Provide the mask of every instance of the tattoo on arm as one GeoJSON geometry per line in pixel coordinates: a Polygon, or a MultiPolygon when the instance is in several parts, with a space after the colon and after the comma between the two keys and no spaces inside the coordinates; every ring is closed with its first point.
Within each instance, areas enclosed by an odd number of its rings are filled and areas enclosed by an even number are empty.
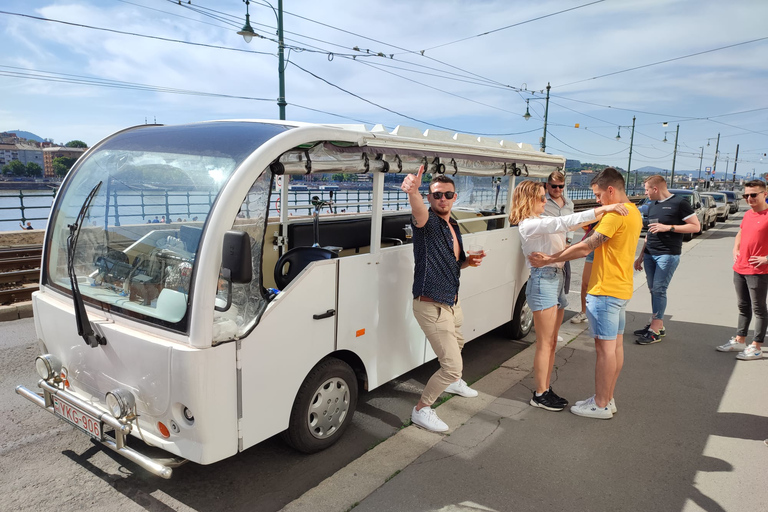
{"type": "Polygon", "coordinates": [[[588,238],[583,241],[593,250],[609,240],[609,237],[597,232],[593,232],[594,235],[590,234],[588,238]]]}

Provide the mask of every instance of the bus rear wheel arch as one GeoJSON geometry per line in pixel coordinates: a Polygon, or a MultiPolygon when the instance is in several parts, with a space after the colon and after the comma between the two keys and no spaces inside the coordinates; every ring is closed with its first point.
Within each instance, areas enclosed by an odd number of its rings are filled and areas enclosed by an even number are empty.
{"type": "Polygon", "coordinates": [[[358,394],[358,381],[354,371],[347,363],[339,359],[329,357],[320,361],[309,373],[300,387],[293,405],[289,421],[289,427],[282,435],[283,439],[296,450],[306,453],[313,453],[328,448],[340,438],[351,422],[356,409],[358,394]]]}

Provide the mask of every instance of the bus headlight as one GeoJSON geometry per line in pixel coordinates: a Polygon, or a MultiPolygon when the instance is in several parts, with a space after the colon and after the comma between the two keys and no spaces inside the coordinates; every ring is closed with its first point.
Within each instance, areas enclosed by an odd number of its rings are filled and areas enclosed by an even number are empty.
{"type": "Polygon", "coordinates": [[[38,374],[41,378],[47,381],[53,378],[60,376],[62,365],[61,361],[56,357],[50,354],[44,354],[36,358],[35,367],[38,374]]]}
{"type": "Polygon", "coordinates": [[[117,419],[127,416],[133,409],[135,405],[135,399],[132,393],[124,389],[118,388],[107,393],[105,398],[106,404],[111,414],[117,419]]]}

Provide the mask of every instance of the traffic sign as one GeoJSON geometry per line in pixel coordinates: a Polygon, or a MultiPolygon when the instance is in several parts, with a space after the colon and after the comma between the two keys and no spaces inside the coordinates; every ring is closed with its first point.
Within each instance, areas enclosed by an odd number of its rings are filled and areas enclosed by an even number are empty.
{"type": "Polygon", "coordinates": [[[711,173],[711,169],[713,168],[710,167],[705,167],[705,170],[707,175],[711,173]]]}

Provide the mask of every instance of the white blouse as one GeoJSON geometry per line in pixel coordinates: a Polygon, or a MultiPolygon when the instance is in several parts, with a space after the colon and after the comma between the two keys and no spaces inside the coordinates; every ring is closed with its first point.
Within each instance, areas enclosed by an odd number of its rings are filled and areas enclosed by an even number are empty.
{"type": "MultiPolygon", "coordinates": [[[[561,234],[578,225],[596,220],[594,209],[584,211],[560,217],[531,217],[523,220],[518,226],[520,236],[522,240],[522,249],[526,259],[526,264],[531,267],[530,263],[527,258],[532,252],[539,252],[549,255],[565,250],[565,239],[561,234]]],[[[548,266],[561,268],[565,265],[563,261],[548,266]]]]}

